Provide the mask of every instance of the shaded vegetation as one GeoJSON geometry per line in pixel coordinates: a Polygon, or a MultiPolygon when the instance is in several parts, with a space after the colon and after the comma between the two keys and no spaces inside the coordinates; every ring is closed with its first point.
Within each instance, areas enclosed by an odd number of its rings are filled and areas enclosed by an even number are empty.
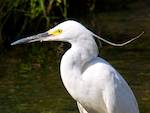
{"type": "Polygon", "coordinates": [[[18,0],[13,1],[7,0],[4,1],[0,1],[1,6],[0,11],[1,12],[0,17],[0,36],[5,43],[10,43],[10,42],[14,36],[15,38],[16,36],[25,34],[27,35],[41,31],[42,31],[49,28],[52,20],[53,23],[55,21],[53,20],[60,19],[58,18],[62,19],[67,17],[66,0],[24,0],[26,1],[18,0]]]}
{"type": "Polygon", "coordinates": [[[50,28],[50,26],[65,19],[75,17],[79,18],[87,16],[92,15],[95,13],[104,12],[109,12],[118,11],[118,10],[122,11],[126,10],[129,11],[134,8],[134,5],[138,4],[148,4],[148,0],[147,0],[143,2],[140,0],[88,0],[73,0],[75,1],[69,0],[22,0],[12,0],[14,1],[6,0],[1,0],[0,2],[1,6],[0,11],[0,36],[1,44],[3,40],[4,45],[9,45],[9,43],[20,38],[19,36],[26,36],[38,33],[46,30],[50,28]]]}

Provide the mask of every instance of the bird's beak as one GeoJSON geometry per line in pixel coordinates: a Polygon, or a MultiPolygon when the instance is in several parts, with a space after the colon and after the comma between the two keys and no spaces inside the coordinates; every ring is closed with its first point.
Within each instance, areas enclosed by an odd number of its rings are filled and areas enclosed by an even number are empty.
{"type": "Polygon", "coordinates": [[[43,32],[45,33],[42,33],[35,35],[24,38],[16,41],[12,43],[11,44],[11,45],[15,45],[20,44],[29,43],[37,41],[46,41],[53,35],[48,32],[43,32]]]}

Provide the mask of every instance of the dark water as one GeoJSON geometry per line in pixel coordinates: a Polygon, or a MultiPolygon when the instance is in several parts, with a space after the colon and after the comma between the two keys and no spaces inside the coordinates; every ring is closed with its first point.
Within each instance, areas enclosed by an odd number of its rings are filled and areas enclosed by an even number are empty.
{"type": "MultiPolygon", "coordinates": [[[[42,48],[43,47],[38,47],[39,52],[34,52],[33,50],[27,50],[34,46],[30,46],[26,48],[23,46],[15,47],[5,52],[1,53],[0,62],[1,62],[0,67],[0,112],[3,113],[78,113],[77,106],[76,108],[76,103],[70,96],[66,91],[61,81],[59,73],[59,64],[61,55],[56,55],[59,53],[56,50],[47,52],[48,51],[42,48]],[[46,54],[42,56],[38,54],[46,54]]],[[[141,113],[150,113],[150,75],[149,68],[150,70],[149,51],[150,49],[143,49],[129,45],[129,46],[121,48],[104,47],[101,51],[101,56],[111,63],[123,76],[127,80],[135,95],[138,101],[139,106],[141,113]]],[[[138,44],[140,43],[135,43],[138,44]]]]}

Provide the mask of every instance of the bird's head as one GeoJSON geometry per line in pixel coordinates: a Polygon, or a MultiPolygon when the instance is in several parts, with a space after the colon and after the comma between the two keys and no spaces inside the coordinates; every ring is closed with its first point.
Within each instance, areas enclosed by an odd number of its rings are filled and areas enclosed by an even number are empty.
{"type": "Polygon", "coordinates": [[[145,32],[143,32],[137,36],[131,39],[130,40],[120,44],[113,43],[104,39],[93,33],[86,28],[84,26],[77,22],[72,20],[68,20],[68,21],[63,22],[59,24],[55,27],[43,33],[42,33],[32,36],[18,40],[10,44],[13,45],[25,43],[29,43],[37,41],[61,41],[73,43],[78,41],[79,43],[82,40],[83,41],[91,39],[91,37],[95,37],[99,39],[104,42],[113,46],[123,46],[135,40],[140,37],[141,37],[141,35],[145,32]]]}
{"type": "Polygon", "coordinates": [[[25,43],[29,43],[37,41],[59,41],[70,42],[70,43],[78,40],[81,36],[85,35],[90,34],[90,31],[84,27],[84,26],[77,22],[72,20],[69,20],[59,24],[53,28],[43,33],[42,33],[28,37],[18,40],[12,43],[11,45],[13,45],[25,43]]]}

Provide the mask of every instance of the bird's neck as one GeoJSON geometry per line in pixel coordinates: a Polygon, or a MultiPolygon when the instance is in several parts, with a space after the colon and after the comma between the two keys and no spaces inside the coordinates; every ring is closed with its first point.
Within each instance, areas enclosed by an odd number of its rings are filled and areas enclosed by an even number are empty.
{"type": "Polygon", "coordinates": [[[74,99],[75,99],[79,98],[77,97],[76,96],[79,91],[75,91],[80,89],[82,82],[82,73],[84,72],[84,68],[85,64],[94,58],[97,57],[98,53],[97,45],[96,45],[95,41],[91,36],[91,39],[80,40],[80,42],[72,43],[72,45],[70,49],[64,54],[61,63],[61,68],[60,66],[61,72],[61,76],[64,84],[66,88],[70,94],[74,99]]]}

